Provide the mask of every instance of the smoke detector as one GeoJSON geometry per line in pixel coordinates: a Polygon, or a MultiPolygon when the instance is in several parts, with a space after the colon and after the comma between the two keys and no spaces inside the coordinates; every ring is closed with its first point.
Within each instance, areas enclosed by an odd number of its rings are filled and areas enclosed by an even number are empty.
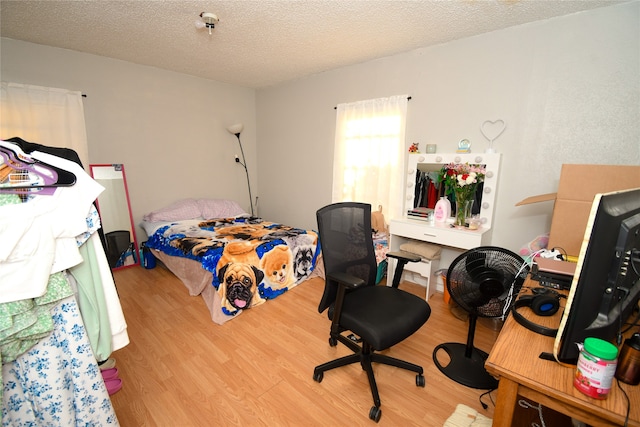
{"type": "Polygon", "coordinates": [[[198,16],[202,19],[196,19],[195,25],[197,29],[201,29],[208,28],[209,34],[210,36],[212,33],[211,31],[219,21],[219,19],[217,15],[213,13],[207,12],[203,12],[198,16]]]}

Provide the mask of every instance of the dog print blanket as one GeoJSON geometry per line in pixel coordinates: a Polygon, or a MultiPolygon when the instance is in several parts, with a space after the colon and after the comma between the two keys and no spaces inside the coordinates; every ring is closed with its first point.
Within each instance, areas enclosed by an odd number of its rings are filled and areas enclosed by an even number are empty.
{"type": "Polygon", "coordinates": [[[318,237],[315,232],[264,221],[260,218],[242,216],[238,217],[207,220],[186,220],[174,222],[161,227],[148,239],[146,246],[172,256],[184,257],[198,261],[204,269],[212,273],[212,286],[217,294],[215,310],[220,310],[223,315],[231,318],[246,309],[252,308],[280,295],[308,278],[315,268],[320,250],[318,237]]]}

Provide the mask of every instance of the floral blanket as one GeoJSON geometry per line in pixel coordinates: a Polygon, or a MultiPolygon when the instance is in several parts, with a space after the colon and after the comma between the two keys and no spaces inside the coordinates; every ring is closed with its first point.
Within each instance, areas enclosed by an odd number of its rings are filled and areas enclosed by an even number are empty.
{"type": "Polygon", "coordinates": [[[161,227],[148,239],[146,246],[172,256],[184,257],[198,261],[204,269],[212,273],[213,277],[211,285],[215,288],[219,308],[225,316],[234,316],[243,310],[254,307],[280,295],[308,278],[315,268],[320,251],[319,239],[315,232],[291,227],[253,217],[236,217],[207,220],[187,220],[175,222],[161,227]]]}

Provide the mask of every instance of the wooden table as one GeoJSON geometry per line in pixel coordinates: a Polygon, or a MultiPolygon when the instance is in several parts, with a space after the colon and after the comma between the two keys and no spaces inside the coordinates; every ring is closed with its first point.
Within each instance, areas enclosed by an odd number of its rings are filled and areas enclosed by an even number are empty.
{"type": "MultiPolygon", "coordinates": [[[[485,365],[488,371],[500,379],[493,423],[494,427],[510,427],[517,402],[519,396],[594,426],[624,426],[627,409],[627,400],[614,381],[609,396],[604,400],[591,398],[578,391],[573,385],[575,366],[566,366],[553,361],[540,359],[539,355],[543,352],[553,353],[554,338],[541,335],[527,329],[509,315],[490,353],[485,365]]],[[[640,427],[640,386],[633,386],[619,382],[629,398],[630,408],[628,425],[640,427]]],[[[552,328],[557,328],[561,318],[561,310],[553,316],[547,317],[535,316],[528,307],[523,307],[518,311],[535,323],[552,328]]],[[[528,278],[524,287],[537,287],[539,283],[528,278]]],[[[567,300],[561,299],[561,307],[567,300]]]]}

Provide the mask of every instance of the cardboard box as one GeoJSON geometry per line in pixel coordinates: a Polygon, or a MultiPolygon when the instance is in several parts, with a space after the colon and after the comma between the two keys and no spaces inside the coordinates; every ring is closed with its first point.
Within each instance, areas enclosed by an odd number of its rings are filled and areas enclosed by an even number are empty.
{"type": "Polygon", "coordinates": [[[563,164],[557,193],[552,193],[529,197],[517,203],[518,206],[546,201],[555,201],[548,246],[550,248],[559,248],[571,256],[578,256],[595,194],[635,188],[640,188],[640,166],[620,165],[593,165],[563,164]]]}

